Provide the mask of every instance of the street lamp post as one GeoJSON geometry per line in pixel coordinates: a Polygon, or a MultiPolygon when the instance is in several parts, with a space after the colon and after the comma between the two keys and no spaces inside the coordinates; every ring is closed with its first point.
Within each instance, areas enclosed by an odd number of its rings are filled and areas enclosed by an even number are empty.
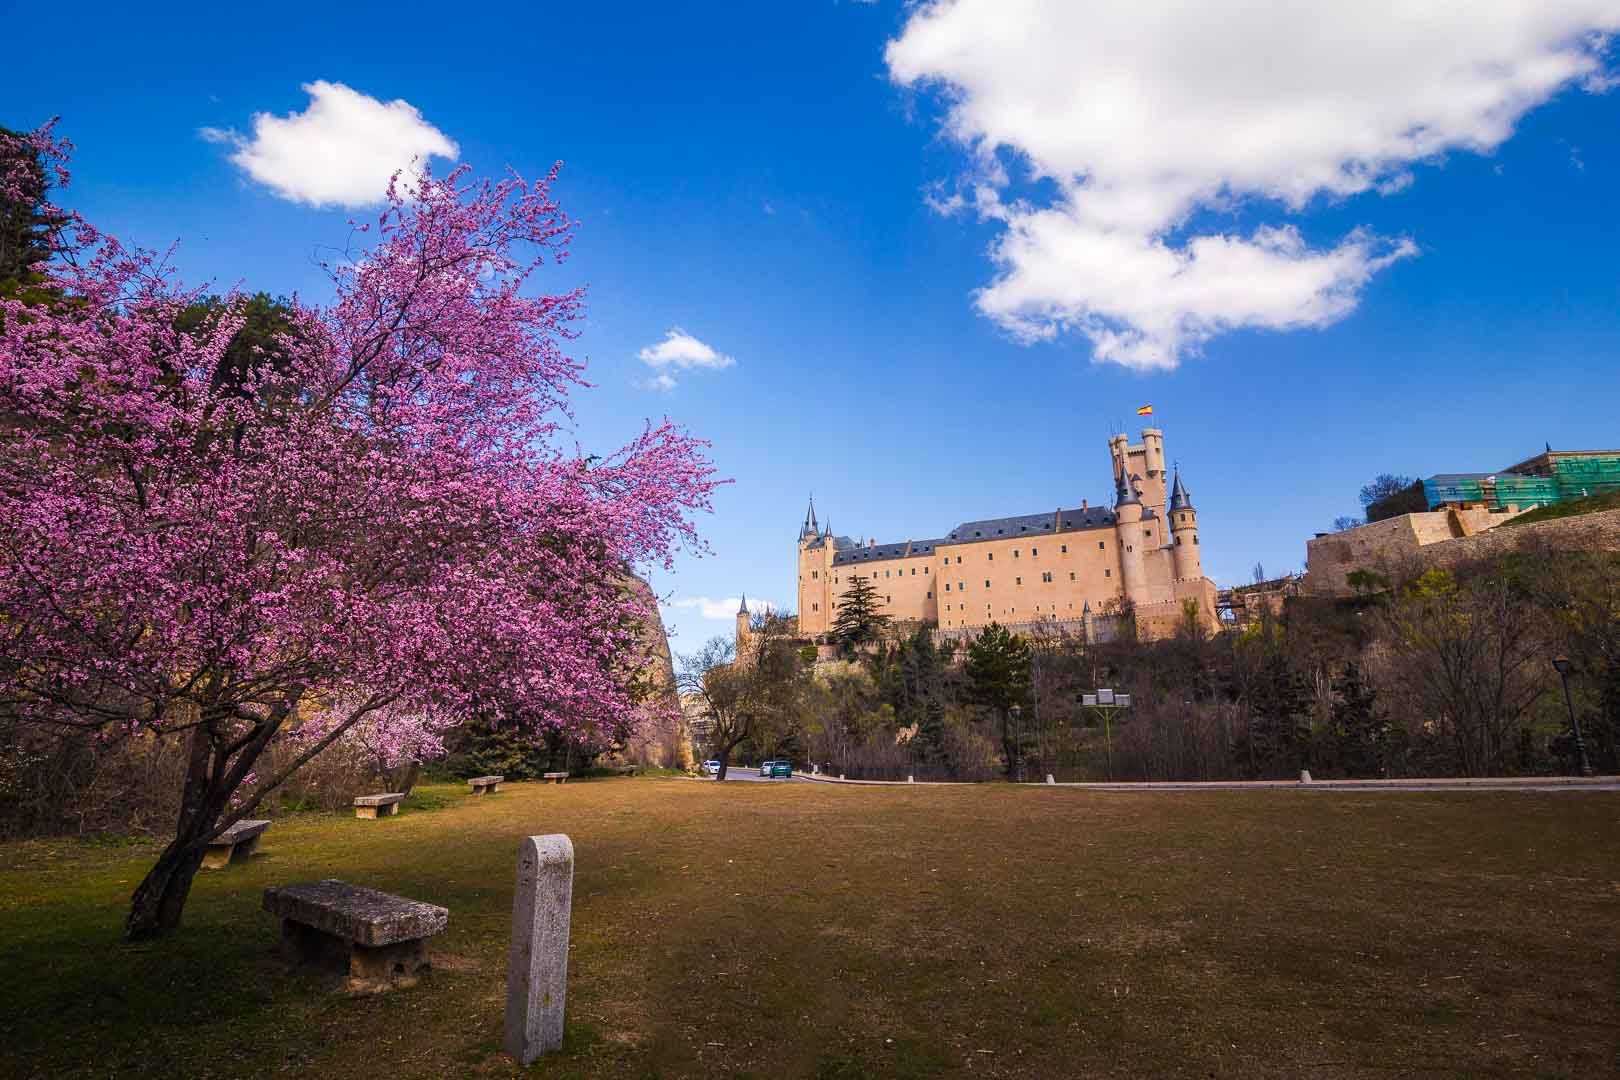
{"type": "Polygon", "coordinates": [[[1588,756],[1578,716],[1574,709],[1568,681],[1568,674],[1572,666],[1567,656],[1559,655],[1552,660],[1553,665],[1560,675],[1576,748],[1580,775],[1585,776],[1593,776],[1593,771],[1588,756]]]}
{"type": "Polygon", "coordinates": [[[1025,779],[1025,775],[1021,724],[1022,710],[1021,706],[1014,704],[1009,709],[1012,725],[1013,742],[1012,753],[1016,756],[1015,775],[1016,782],[1022,783],[1025,779]]]}
{"type": "Polygon", "coordinates": [[[1081,693],[1080,702],[1083,707],[1093,709],[1102,716],[1105,729],[1105,743],[1107,758],[1107,773],[1109,781],[1113,780],[1111,737],[1111,718],[1113,713],[1120,709],[1130,708],[1131,702],[1131,695],[1127,693],[1117,693],[1109,688],[1100,688],[1094,693],[1081,693]]]}

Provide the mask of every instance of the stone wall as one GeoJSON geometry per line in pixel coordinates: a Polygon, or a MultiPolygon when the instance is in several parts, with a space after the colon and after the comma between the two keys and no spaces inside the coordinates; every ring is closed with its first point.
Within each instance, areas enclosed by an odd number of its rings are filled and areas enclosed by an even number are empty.
{"type": "Polygon", "coordinates": [[[1347,574],[1357,570],[1377,571],[1414,563],[1426,568],[1445,568],[1502,554],[1524,543],[1537,542],[1572,550],[1620,550],[1620,509],[1503,528],[1498,526],[1517,514],[1509,512],[1483,517],[1485,510],[1404,515],[1343,532],[1316,538],[1308,543],[1308,569],[1300,592],[1313,596],[1347,596],[1353,593],[1346,580],[1347,574]]]}

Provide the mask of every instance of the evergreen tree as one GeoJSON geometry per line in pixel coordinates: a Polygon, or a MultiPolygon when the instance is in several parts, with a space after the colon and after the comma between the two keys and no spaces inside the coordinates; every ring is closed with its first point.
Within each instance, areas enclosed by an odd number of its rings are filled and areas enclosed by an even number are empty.
{"type": "Polygon", "coordinates": [[[66,224],[66,217],[47,200],[51,169],[59,163],[60,152],[51,142],[0,127],[0,294],[27,299],[40,280],[40,267],[51,256],[51,233],[66,224]]]}
{"type": "Polygon", "coordinates": [[[993,711],[999,720],[1009,780],[1016,775],[1022,751],[1012,719],[1013,708],[1027,705],[1030,690],[1032,653],[1028,640],[991,621],[969,645],[965,668],[967,700],[993,711]]]}
{"type": "Polygon", "coordinates": [[[1388,749],[1388,726],[1378,707],[1376,690],[1368,683],[1358,663],[1350,660],[1345,666],[1341,677],[1334,683],[1337,696],[1332,707],[1334,733],[1338,746],[1340,763],[1348,776],[1364,778],[1382,776],[1388,749]]]}
{"type": "Polygon", "coordinates": [[[861,644],[879,639],[891,620],[879,612],[875,588],[870,578],[856,574],[839,601],[838,613],[832,628],[832,637],[842,652],[851,653],[861,644]]]}

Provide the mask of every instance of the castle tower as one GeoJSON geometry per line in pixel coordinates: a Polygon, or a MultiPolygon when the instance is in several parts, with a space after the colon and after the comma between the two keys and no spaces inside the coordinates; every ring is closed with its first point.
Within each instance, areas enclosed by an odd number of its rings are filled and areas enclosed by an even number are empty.
{"type": "Polygon", "coordinates": [[[1164,445],[1164,432],[1160,429],[1148,428],[1142,430],[1142,482],[1141,495],[1145,508],[1162,517],[1166,511],[1167,491],[1164,445]]]}
{"type": "Polygon", "coordinates": [[[1115,528],[1121,567],[1121,581],[1125,599],[1134,604],[1145,602],[1147,581],[1142,523],[1143,505],[1133,487],[1128,472],[1122,469],[1116,476],[1115,528]]]}
{"type": "Polygon", "coordinates": [[[830,629],[833,597],[832,582],[833,557],[837,546],[829,526],[817,522],[812,498],[799,534],[797,545],[797,580],[798,628],[800,633],[811,637],[825,633],[830,629]]]}
{"type": "Polygon", "coordinates": [[[735,634],[736,657],[740,662],[747,651],[747,646],[751,631],[750,622],[750,615],[744,594],[741,599],[740,607],[736,615],[735,634]]]}
{"type": "Polygon", "coordinates": [[[1127,435],[1122,433],[1111,436],[1109,440],[1111,475],[1116,475],[1123,470],[1143,504],[1144,510],[1161,517],[1166,510],[1168,488],[1165,461],[1163,430],[1155,428],[1146,428],[1141,431],[1142,443],[1130,445],[1127,435]]]}
{"type": "Polygon", "coordinates": [[[1179,580],[1202,579],[1203,575],[1197,528],[1197,513],[1181,480],[1178,468],[1174,478],[1174,484],[1167,511],[1174,545],[1172,553],[1175,579],[1179,580]]]}

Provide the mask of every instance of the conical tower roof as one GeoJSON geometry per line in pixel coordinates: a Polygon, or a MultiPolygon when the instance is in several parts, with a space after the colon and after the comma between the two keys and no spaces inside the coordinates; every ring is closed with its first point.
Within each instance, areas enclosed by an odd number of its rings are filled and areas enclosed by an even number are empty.
{"type": "Polygon", "coordinates": [[[1116,478],[1116,506],[1134,504],[1139,504],[1139,500],[1126,469],[1123,464],[1116,478]]]}
{"type": "Polygon", "coordinates": [[[1189,496],[1180,477],[1178,468],[1175,473],[1172,494],[1169,509],[1173,511],[1180,510],[1189,510],[1193,509],[1189,496]]]}

